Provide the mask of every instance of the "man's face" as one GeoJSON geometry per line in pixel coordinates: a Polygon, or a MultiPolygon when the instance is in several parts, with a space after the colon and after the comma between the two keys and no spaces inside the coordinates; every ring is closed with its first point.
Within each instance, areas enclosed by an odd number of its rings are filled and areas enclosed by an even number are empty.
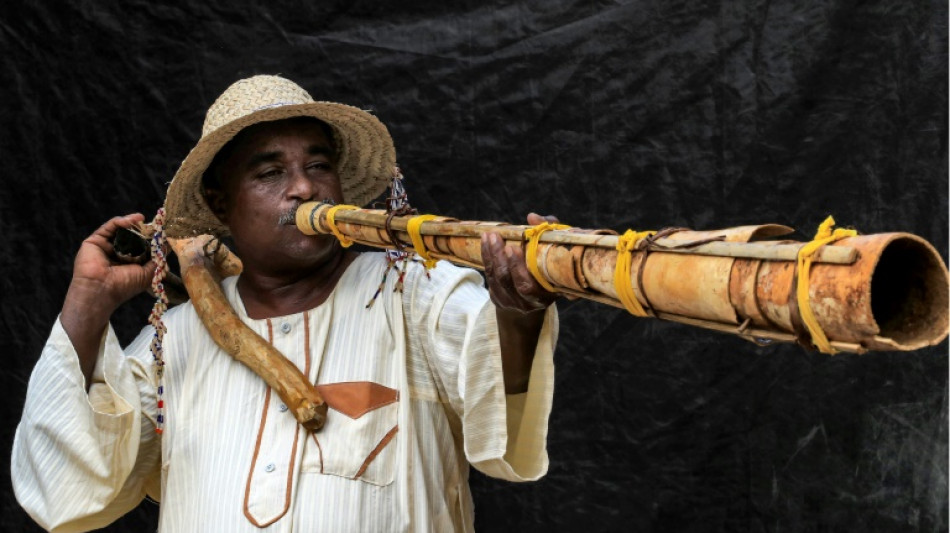
{"type": "Polygon", "coordinates": [[[208,191],[209,202],[223,223],[229,226],[238,254],[247,266],[277,273],[293,272],[321,262],[339,250],[332,236],[305,236],[293,224],[293,213],[300,204],[307,201],[331,199],[338,203],[343,201],[340,182],[335,169],[336,156],[332,143],[319,123],[304,118],[257,124],[243,131],[217,170],[221,189],[208,191]]]}

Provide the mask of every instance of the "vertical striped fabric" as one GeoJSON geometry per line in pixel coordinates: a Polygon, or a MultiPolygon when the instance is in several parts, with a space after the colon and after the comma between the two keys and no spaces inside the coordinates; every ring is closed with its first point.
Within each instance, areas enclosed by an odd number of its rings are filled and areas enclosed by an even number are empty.
{"type": "Polygon", "coordinates": [[[171,310],[167,316],[165,392],[166,428],[161,438],[155,434],[156,401],[154,369],[148,349],[149,327],[123,351],[111,329],[105,334],[88,396],[75,352],[58,321],[31,377],[25,408],[13,446],[12,475],[18,501],[43,526],[54,531],[84,531],[104,526],[137,505],[146,494],[161,502],[159,532],[225,532],[471,531],[474,515],[467,481],[469,464],[490,475],[514,481],[534,480],[545,474],[548,462],[545,443],[553,389],[553,348],[557,333],[556,310],[549,309],[534,360],[528,394],[505,397],[494,309],[477,273],[441,262],[428,279],[420,265],[411,266],[402,295],[392,290],[395,275],[374,306],[364,309],[387,265],[381,253],[366,253],[351,264],[326,303],[305,313],[256,321],[246,316],[232,277],[223,282],[224,291],[245,323],[271,342],[317,384],[335,392],[325,429],[312,435],[302,429],[263,381],[215,346],[188,303],[171,310]],[[346,405],[363,405],[367,391],[397,399],[354,410],[346,405]]]}

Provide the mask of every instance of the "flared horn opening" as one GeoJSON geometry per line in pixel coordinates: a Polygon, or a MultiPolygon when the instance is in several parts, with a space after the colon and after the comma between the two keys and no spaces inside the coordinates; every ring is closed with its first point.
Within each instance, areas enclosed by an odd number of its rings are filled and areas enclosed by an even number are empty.
{"type": "Polygon", "coordinates": [[[950,311],[950,280],[946,266],[938,253],[930,244],[916,236],[905,234],[890,241],[883,250],[872,274],[871,287],[871,307],[874,319],[880,329],[879,340],[895,349],[916,349],[939,343],[947,336],[950,311]]]}

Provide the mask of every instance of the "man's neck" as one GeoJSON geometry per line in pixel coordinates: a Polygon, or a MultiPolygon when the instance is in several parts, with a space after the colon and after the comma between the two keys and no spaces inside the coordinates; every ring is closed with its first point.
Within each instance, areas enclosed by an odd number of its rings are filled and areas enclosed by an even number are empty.
{"type": "Polygon", "coordinates": [[[248,316],[253,319],[262,319],[299,313],[316,307],[325,302],[347,267],[359,254],[354,252],[341,251],[313,269],[300,273],[285,275],[279,275],[247,269],[241,275],[236,284],[248,316]]]}

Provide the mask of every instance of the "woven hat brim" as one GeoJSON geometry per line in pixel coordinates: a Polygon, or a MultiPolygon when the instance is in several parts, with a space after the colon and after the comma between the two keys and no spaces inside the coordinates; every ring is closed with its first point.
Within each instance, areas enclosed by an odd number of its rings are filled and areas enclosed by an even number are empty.
{"type": "Polygon", "coordinates": [[[165,230],[168,237],[179,238],[203,234],[228,235],[228,228],[221,223],[208,206],[202,190],[202,176],[220,149],[244,129],[254,124],[298,117],[314,117],[327,123],[334,130],[334,138],[339,156],[337,170],[345,202],[354,205],[365,205],[385,191],[395,171],[396,155],[391,137],[385,125],[373,115],[356,107],[333,102],[313,102],[265,108],[238,118],[203,136],[183,161],[169,186],[165,202],[166,219],[165,230]]]}

